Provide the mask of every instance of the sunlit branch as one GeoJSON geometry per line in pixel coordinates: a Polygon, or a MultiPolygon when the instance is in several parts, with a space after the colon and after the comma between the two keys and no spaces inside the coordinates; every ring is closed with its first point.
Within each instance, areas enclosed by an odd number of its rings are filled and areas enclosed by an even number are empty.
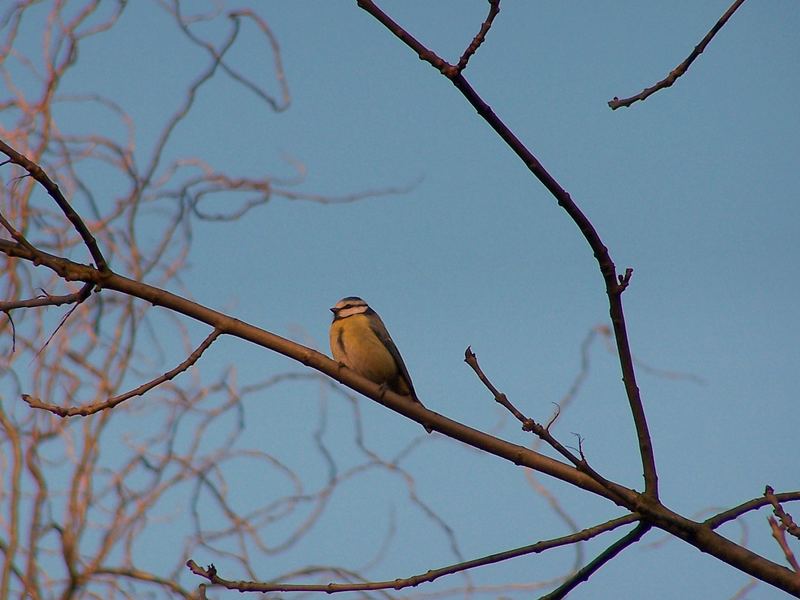
{"type": "MultiPolygon", "coordinates": [[[[752,499],[737,506],[712,516],[704,521],[702,525],[715,529],[749,512],[771,504],[770,498],[762,497],[752,499]]],[[[800,491],[789,492],[774,494],[774,496],[779,502],[800,501],[800,491]]]]}
{"type": "Polygon", "coordinates": [[[216,328],[184,361],[169,371],[123,394],[114,397],[102,402],[79,406],[73,406],[67,407],[46,403],[27,394],[22,395],[23,400],[32,408],[45,410],[62,417],[85,416],[91,415],[107,409],[112,409],[130,398],[142,395],[165,382],[173,379],[179,374],[185,371],[196,363],[205,351],[223,332],[216,328]]]}
{"type": "Polygon", "coordinates": [[[577,456],[552,436],[549,431],[549,426],[554,421],[555,416],[549,425],[545,426],[526,416],[513,405],[506,395],[498,390],[487,377],[481,368],[474,352],[468,347],[465,352],[465,361],[473,370],[481,381],[493,395],[495,400],[510,412],[522,425],[524,431],[532,432],[567,459],[581,471],[586,473],[609,491],[613,496],[616,487],[609,481],[594,470],[588,463],[582,451],[577,456]]]}
{"type": "Polygon", "coordinates": [[[48,176],[40,166],[15,150],[0,139],[0,151],[7,155],[11,161],[25,169],[37,182],[41,184],[56,203],[81,237],[88,249],[98,269],[103,272],[108,269],[107,262],[99,248],[95,239],[81,218],[74,210],[61,192],[59,188],[48,176]]]}
{"type": "Polygon", "coordinates": [[[800,565],[788,543],[785,534],[787,529],[774,518],[770,516],[768,520],[773,537],[777,542],[787,561],[797,575],[799,582],[800,580],[800,565]]]}
{"type": "Polygon", "coordinates": [[[84,301],[91,293],[93,286],[91,283],[87,283],[82,286],[80,290],[71,294],[61,295],[52,295],[44,291],[41,295],[34,298],[12,301],[0,301],[0,311],[7,312],[14,309],[23,308],[31,308],[47,306],[60,306],[66,304],[78,304],[84,301]]]}
{"type": "Polygon", "coordinates": [[[417,586],[422,583],[431,582],[443,576],[535,553],[540,553],[550,549],[585,541],[624,525],[639,521],[638,515],[627,515],[602,524],[565,536],[541,542],[428,571],[423,574],[388,581],[357,583],[301,584],[290,584],[240,581],[231,581],[220,577],[212,564],[205,570],[192,560],[187,561],[187,567],[194,573],[207,579],[211,583],[235,590],[253,592],[322,592],[330,593],[353,591],[372,591],[386,589],[400,589],[417,586]]]}
{"type": "Polygon", "coordinates": [[[770,486],[766,486],[764,496],[770,503],[772,505],[774,514],[780,521],[783,528],[791,535],[799,539],[800,539],[800,527],[794,521],[791,515],[786,512],[781,505],[779,500],[774,493],[774,489],[770,486]]]}

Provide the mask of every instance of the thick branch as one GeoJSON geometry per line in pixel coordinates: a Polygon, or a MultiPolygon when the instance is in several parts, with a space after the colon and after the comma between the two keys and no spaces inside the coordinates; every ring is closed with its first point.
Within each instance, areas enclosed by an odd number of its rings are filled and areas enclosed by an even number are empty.
{"type": "MultiPolygon", "coordinates": [[[[93,267],[77,263],[38,250],[34,253],[19,244],[0,239],[0,252],[45,266],[66,280],[91,282],[100,287],[116,291],[171,310],[207,324],[222,332],[254,343],[296,360],[333,378],[395,411],[423,424],[428,423],[435,429],[452,437],[511,461],[518,465],[532,468],[607,498],[609,493],[590,478],[572,467],[518,445],[509,443],[430,411],[418,403],[411,402],[404,396],[388,391],[321,353],[169,292],[122,276],[110,271],[101,272],[93,267]]],[[[631,499],[634,491],[620,487],[631,499]]]]}
{"type": "Polygon", "coordinates": [[[110,272],[105,272],[39,251],[33,255],[25,247],[7,240],[0,240],[0,252],[45,266],[66,279],[84,281],[159,305],[207,324],[225,333],[257,344],[300,362],[325,374],[391,409],[421,424],[426,423],[446,435],[518,465],[536,470],[621,504],[633,512],[641,513],[643,519],[702,550],[744,571],[800,597],[800,584],[793,572],[754,553],[713,532],[710,527],[687,519],[663,506],[652,498],[613,483],[614,497],[590,477],[575,468],[518,445],[510,443],[452,420],[375,384],[316,351],[161,289],[110,272]]]}

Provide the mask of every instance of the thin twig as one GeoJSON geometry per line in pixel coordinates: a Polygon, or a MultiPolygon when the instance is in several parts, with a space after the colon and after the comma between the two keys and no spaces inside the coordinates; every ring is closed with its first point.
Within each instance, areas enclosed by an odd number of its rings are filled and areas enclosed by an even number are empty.
{"type": "Polygon", "coordinates": [[[480,29],[460,58],[456,67],[457,71],[460,72],[466,68],[470,59],[475,53],[484,41],[487,34],[495,18],[500,10],[500,0],[489,0],[490,9],[487,17],[481,25],[480,29]]]}
{"type": "Polygon", "coordinates": [[[0,139],[0,150],[9,157],[11,161],[25,169],[35,180],[41,184],[53,199],[76,230],[87,247],[98,269],[102,272],[108,271],[108,265],[93,236],[79,215],[74,210],[61,192],[57,184],[53,182],[40,166],[15,150],[0,139]]]}
{"type": "Polygon", "coordinates": [[[607,103],[612,110],[622,107],[628,107],[638,101],[643,101],[648,97],[659,90],[667,88],[673,85],[678,78],[685,74],[689,67],[703,52],[712,39],[739,7],[743,4],[745,0],[736,0],[722,16],[685,60],[674,69],[663,79],[652,86],[643,90],[638,94],[628,98],[622,99],[615,97],[607,103]]]}
{"type": "Polygon", "coordinates": [[[357,5],[375,18],[417,54],[421,60],[426,61],[448,78],[483,118],[518,156],[533,174],[556,199],[558,203],[576,224],[592,250],[602,275],[609,300],[610,316],[615,336],[624,386],[636,431],[645,482],[645,494],[658,500],[658,478],[651,438],[636,378],[621,296],[631,277],[626,273],[620,281],[615,266],[608,250],[593,225],[567,192],[550,174],[541,163],[480,96],[458,70],[426,47],[386,14],[371,0],[358,0],[357,5]]]}
{"type": "Polygon", "coordinates": [[[787,542],[785,534],[786,530],[774,517],[770,516],[768,520],[772,533],[772,535],[780,547],[786,559],[800,579],[800,565],[797,560],[787,542]]]}
{"type": "Polygon", "coordinates": [[[585,541],[624,525],[636,522],[640,519],[637,514],[630,514],[596,526],[582,530],[573,534],[486,556],[437,569],[430,570],[423,574],[387,581],[356,583],[304,584],[292,584],[226,580],[218,576],[215,566],[211,565],[205,570],[192,560],[187,561],[186,565],[194,574],[206,578],[209,582],[232,590],[264,592],[321,592],[332,593],[352,591],[372,591],[386,589],[398,590],[409,587],[414,587],[422,583],[434,581],[440,577],[534,553],[539,553],[553,548],[585,541]]]}
{"type": "MultiPolygon", "coordinates": [[[[756,510],[771,503],[768,498],[762,496],[748,501],[725,511],[712,516],[704,521],[702,525],[715,529],[730,521],[734,520],[750,511],[756,510]]],[[[779,502],[800,501],[800,491],[795,491],[775,494],[774,495],[779,502]]]]}
{"type": "Polygon", "coordinates": [[[5,312],[20,308],[30,308],[46,306],[60,306],[65,304],[80,303],[84,301],[90,294],[95,284],[85,283],[78,292],[64,295],[52,295],[43,290],[41,295],[35,298],[13,301],[0,301],[0,311],[5,312]]]}
{"type": "Polygon", "coordinates": [[[465,356],[465,361],[494,396],[495,401],[505,407],[522,425],[524,431],[532,432],[575,465],[580,471],[584,472],[604,487],[612,494],[616,494],[615,486],[609,481],[594,470],[588,463],[580,446],[582,442],[579,438],[579,456],[577,456],[550,434],[549,427],[554,421],[552,418],[546,427],[526,416],[518,409],[512,403],[505,394],[501,392],[495,387],[482,370],[478,362],[477,357],[470,347],[466,347],[465,356]]]}
{"type": "Polygon", "coordinates": [[[650,524],[640,522],[637,527],[613,544],[592,561],[573,575],[558,588],[549,594],[542,596],[540,600],[559,600],[563,598],[576,587],[581,583],[586,581],[597,571],[604,565],[626,548],[639,541],[644,534],[651,528],[650,524]]]}
{"type": "Polygon", "coordinates": [[[799,539],[800,539],[800,527],[794,521],[791,515],[785,512],[774,492],[774,489],[770,486],[766,486],[764,495],[773,507],[773,511],[775,515],[780,521],[783,528],[791,535],[799,539]]]}
{"type": "Polygon", "coordinates": [[[123,402],[135,396],[140,396],[161,384],[172,379],[196,363],[205,351],[223,332],[219,329],[215,329],[185,360],[173,369],[150,381],[130,391],[102,402],[81,406],[64,407],[44,402],[27,394],[22,394],[22,399],[32,408],[49,411],[61,417],[86,416],[94,414],[107,409],[111,409],[123,402]]]}

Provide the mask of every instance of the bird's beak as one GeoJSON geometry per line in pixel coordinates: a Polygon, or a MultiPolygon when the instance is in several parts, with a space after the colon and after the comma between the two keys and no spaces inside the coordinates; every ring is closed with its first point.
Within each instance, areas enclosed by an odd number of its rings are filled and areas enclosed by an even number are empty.
{"type": "Polygon", "coordinates": [[[334,307],[333,307],[329,309],[332,313],[336,314],[336,310],[338,310],[334,307]]]}

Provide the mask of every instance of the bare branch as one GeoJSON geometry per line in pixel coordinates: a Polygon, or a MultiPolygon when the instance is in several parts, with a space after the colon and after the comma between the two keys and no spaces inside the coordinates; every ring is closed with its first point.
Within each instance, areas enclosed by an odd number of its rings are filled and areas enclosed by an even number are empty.
{"type": "Polygon", "coordinates": [[[93,284],[87,283],[82,286],[80,290],[71,294],[61,295],[52,295],[43,290],[41,295],[34,298],[12,301],[4,301],[0,302],[0,311],[7,312],[19,308],[31,308],[47,306],[60,306],[64,304],[79,304],[89,297],[94,286],[93,284]]]}
{"type": "Polygon", "coordinates": [[[737,9],[743,4],[745,0],[735,0],[733,4],[727,10],[685,60],[674,69],[663,79],[652,86],[643,90],[638,94],[628,98],[622,99],[615,97],[607,103],[612,110],[622,107],[628,107],[638,101],[643,101],[655,92],[672,86],[678,78],[685,74],[689,67],[704,51],[706,47],[717,33],[722,28],[737,9]]]}
{"type": "Polygon", "coordinates": [[[774,489],[770,486],[766,486],[764,495],[773,507],[773,511],[775,515],[780,521],[783,528],[791,535],[799,539],[800,539],[800,526],[797,525],[789,514],[785,512],[774,492],[774,489]]]}
{"type": "Polygon", "coordinates": [[[398,590],[409,587],[416,587],[422,583],[431,582],[443,576],[535,553],[539,553],[553,548],[585,541],[604,533],[639,520],[638,515],[627,515],[599,525],[562,537],[537,543],[440,568],[430,570],[423,574],[389,581],[358,583],[331,583],[322,585],[310,584],[289,584],[246,581],[232,581],[221,578],[212,564],[205,570],[192,560],[187,561],[186,565],[194,574],[206,578],[210,583],[243,592],[319,592],[332,593],[352,591],[371,591],[387,589],[398,590]]]}
{"type": "Polygon", "coordinates": [[[21,397],[32,408],[46,410],[61,417],[88,416],[107,409],[111,409],[133,397],[142,395],[161,384],[174,378],[179,374],[185,371],[197,362],[205,351],[223,332],[216,328],[187,358],[176,367],[160,376],[125,393],[102,402],[81,406],[66,407],[45,403],[38,399],[26,394],[21,397]]]}
{"type": "Polygon", "coordinates": [[[497,133],[524,163],[535,177],[544,185],[579,228],[594,254],[604,280],[610,308],[610,316],[615,336],[626,394],[636,430],[645,481],[645,494],[658,499],[658,479],[651,438],[636,378],[622,303],[622,293],[625,288],[619,280],[614,262],[593,225],[567,192],[550,174],[536,157],[494,112],[470,85],[463,75],[418,41],[375,5],[372,0],[358,0],[358,6],[373,16],[392,33],[407,45],[423,60],[429,63],[451,81],[478,113],[497,133]]]}
{"type": "MultiPolygon", "coordinates": [[[[715,529],[749,512],[770,504],[771,500],[763,496],[743,503],[735,507],[708,518],[702,524],[714,530],[715,529]]],[[[774,494],[775,498],[780,502],[796,501],[800,501],[800,490],[793,492],[774,494]]]]}
{"type": "Polygon", "coordinates": [[[514,406],[504,393],[499,392],[484,373],[478,363],[477,357],[469,346],[465,352],[465,361],[475,372],[480,379],[493,395],[496,401],[512,413],[521,423],[524,431],[532,432],[575,465],[581,471],[587,474],[605,488],[614,496],[616,487],[609,481],[594,470],[588,463],[583,453],[581,445],[582,442],[579,437],[579,456],[577,456],[550,434],[549,428],[555,417],[545,426],[526,416],[514,406]]]}
{"type": "Polygon", "coordinates": [[[642,537],[651,527],[648,523],[639,523],[637,527],[613,544],[583,568],[576,573],[557,589],[549,594],[542,596],[540,600],[560,600],[566,596],[581,583],[586,581],[605,564],[616,556],[627,547],[639,541],[642,537]]]}
{"type": "Polygon", "coordinates": [[[797,575],[799,581],[800,579],[800,564],[795,557],[793,552],[789,546],[785,536],[786,528],[780,524],[778,522],[775,518],[770,516],[768,520],[772,533],[772,535],[780,547],[787,561],[797,575]]]}
{"type": "MultiPolygon", "coordinates": [[[[771,583],[781,589],[800,595],[800,584],[791,571],[720,536],[708,527],[693,522],[669,510],[658,501],[658,478],[652,442],[636,377],[622,302],[622,294],[631,276],[625,275],[620,279],[608,250],[593,225],[571,197],[472,87],[461,73],[423,45],[376,6],[372,0],[357,0],[358,6],[366,11],[417,54],[448,78],[482,117],[518,156],[553,196],[578,227],[593,252],[603,278],[609,301],[609,309],[626,395],[636,431],[645,485],[644,495],[614,485],[615,492],[626,498],[631,491],[635,497],[633,504],[624,503],[630,510],[642,513],[644,521],[663,529],[745,572],[771,583]]],[[[439,427],[436,419],[430,419],[431,423],[442,432],[453,435],[454,429],[439,427]]]]}
{"type": "Polygon", "coordinates": [[[0,151],[7,155],[12,162],[22,167],[38,182],[43,186],[59,207],[81,237],[88,249],[99,271],[106,271],[108,267],[106,260],[99,248],[96,240],[80,217],[74,210],[61,192],[59,188],[48,176],[40,166],[15,150],[0,139],[0,151]]]}
{"type": "Polygon", "coordinates": [[[466,68],[470,59],[475,53],[483,42],[495,18],[500,10],[500,0],[489,0],[489,12],[479,31],[470,44],[465,50],[458,62],[456,68],[459,73],[466,68]]]}

